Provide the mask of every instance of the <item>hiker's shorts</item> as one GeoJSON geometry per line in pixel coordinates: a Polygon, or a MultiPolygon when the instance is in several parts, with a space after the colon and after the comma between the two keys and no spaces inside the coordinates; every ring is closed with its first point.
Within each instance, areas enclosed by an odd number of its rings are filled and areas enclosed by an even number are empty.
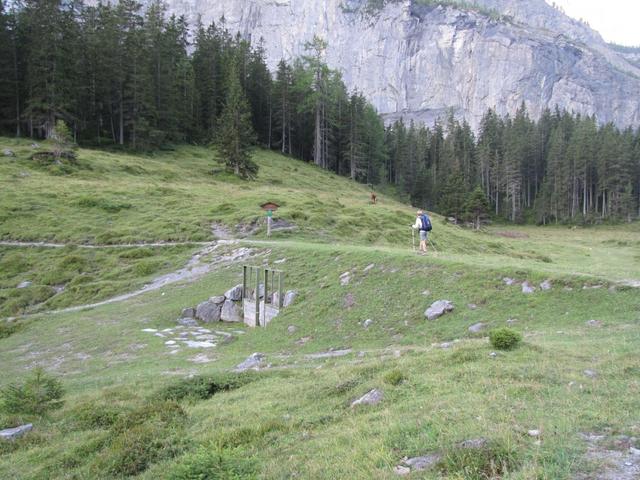
{"type": "Polygon", "coordinates": [[[419,231],[420,241],[425,241],[427,240],[427,236],[428,232],[423,230],[421,230],[419,231]]]}

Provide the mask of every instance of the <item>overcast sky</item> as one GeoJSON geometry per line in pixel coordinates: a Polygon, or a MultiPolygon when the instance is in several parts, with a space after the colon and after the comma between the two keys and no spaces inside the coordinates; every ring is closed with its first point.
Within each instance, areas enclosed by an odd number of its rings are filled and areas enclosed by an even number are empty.
{"type": "Polygon", "coordinates": [[[599,32],[606,41],[629,46],[640,46],[640,29],[638,25],[640,18],[640,0],[547,0],[549,4],[555,3],[563,8],[566,14],[572,17],[586,20],[592,28],[599,32]]]}

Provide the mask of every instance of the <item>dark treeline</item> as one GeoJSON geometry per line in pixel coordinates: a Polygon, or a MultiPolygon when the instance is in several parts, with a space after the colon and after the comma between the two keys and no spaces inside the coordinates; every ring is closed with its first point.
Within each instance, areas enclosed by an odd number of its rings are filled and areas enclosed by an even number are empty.
{"type": "Polygon", "coordinates": [[[249,107],[252,131],[245,134],[260,145],[299,158],[366,184],[391,186],[416,204],[460,218],[469,217],[470,202],[482,191],[494,215],[512,221],[561,222],[593,222],[601,219],[630,220],[640,216],[640,131],[620,130],[610,124],[599,127],[594,118],[577,116],[561,111],[546,111],[537,122],[530,119],[524,104],[514,116],[502,118],[488,110],[476,136],[467,123],[452,118],[431,127],[397,122],[386,129],[379,115],[359,92],[348,92],[339,73],[328,68],[323,59],[327,45],[317,37],[306,46],[306,55],[290,63],[281,61],[273,75],[267,68],[262,43],[252,44],[227,30],[224,19],[210,25],[189,26],[183,17],[168,16],[163,0],[155,0],[145,8],[133,0],[87,6],[80,0],[0,0],[0,129],[4,134],[49,138],[58,119],[65,121],[77,142],[86,145],[120,145],[130,149],[151,150],[168,143],[210,143],[219,136],[230,101],[249,107]]]}
{"type": "Polygon", "coordinates": [[[477,138],[466,123],[460,123],[451,116],[445,126],[437,124],[431,129],[397,122],[388,129],[386,140],[389,154],[388,158],[387,179],[409,194],[413,204],[427,205],[444,214],[464,219],[467,202],[475,188],[481,187],[495,215],[512,221],[559,222],[596,222],[606,219],[630,221],[640,216],[640,130],[627,129],[621,131],[611,124],[598,126],[595,118],[569,114],[565,111],[544,111],[539,121],[532,121],[523,103],[514,116],[499,117],[492,109],[484,115],[477,138]]]}

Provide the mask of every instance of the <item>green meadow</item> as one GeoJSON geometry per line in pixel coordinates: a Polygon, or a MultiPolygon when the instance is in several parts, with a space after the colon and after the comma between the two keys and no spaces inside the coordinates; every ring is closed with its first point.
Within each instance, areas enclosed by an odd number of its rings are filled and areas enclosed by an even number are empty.
{"type": "Polygon", "coordinates": [[[408,472],[410,479],[555,479],[630,478],[640,461],[629,455],[629,447],[640,448],[640,356],[640,296],[633,286],[640,278],[640,224],[586,228],[494,225],[477,232],[454,225],[435,215],[429,255],[414,254],[410,229],[415,209],[382,193],[376,206],[370,204],[367,188],[308,165],[264,150],[254,154],[260,169],[256,182],[239,181],[221,170],[206,147],[180,147],[148,156],[80,149],[77,168],[42,167],[30,160],[31,142],[0,139],[0,149],[14,149],[17,157],[0,157],[0,268],[0,317],[18,317],[0,324],[0,389],[21,384],[39,366],[62,383],[64,404],[41,415],[0,410],[0,429],[31,422],[35,429],[14,442],[0,441],[0,478],[35,479],[394,479],[405,458],[434,455],[438,458],[429,469],[408,472]],[[212,348],[175,347],[170,343],[188,328],[175,329],[181,311],[241,282],[243,264],[272,266],[286,272],[285,288],[298,290],[298,298],[264,329],[229,323],[202,324],[222,339],[212,348]],[[195,279],[176,282],[122,301],[77,311],[55,312],[63,308],[93,303],[142,288],[158,277],[183,267],[222,231],[239,240],[222,244],[210,255],[212,270],[195,279]],[[486,338],[492,329],[508,326],[524,336],[521,345],[510,351],[495,350],[486,338]],[[268,200],[282,205],[275,215],[291,228],[267,236],[260,204],[268,200]],[[441,298],[454,302],[454,310],[431,322],[424,318],[425,308],[441,298]],[[255,351],[265,356],[258,371],[235,373],[233,368],[255,351]],[[374,388],[384,392],[379,404],[351,406],[352,402],[374,388]],[[250,251],[241,261],[215,261],[247,247],[250,251]],[[51,242],[65,247],[17,246],[6,242],[51,242]],[[462,441],[482,439],[478,448],[465,448],[462,441]],[[521,292],[525,280],[537,289],[532,295],[521,292]],[[485,328],[474,334],[468,327],[481,322],[485,328]],[[350,271],[350,281],[343,286],[339,276],[350,271]],[[539,287],[547,279],[551,290],[539,287]]]}

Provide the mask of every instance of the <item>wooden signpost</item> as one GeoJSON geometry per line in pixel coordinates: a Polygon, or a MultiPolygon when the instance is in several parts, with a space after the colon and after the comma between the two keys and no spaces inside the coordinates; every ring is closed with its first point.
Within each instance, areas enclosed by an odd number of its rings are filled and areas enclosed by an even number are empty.
{"type": "Polygon", "coordinates": [[[267,237],[270,237],[271,233],[271,228],[273,213],[275,211],[279,208],[279,205],[273,202],[268,202],[261,205],[261,208],[266,211],[267,227],[267,237]]]}

